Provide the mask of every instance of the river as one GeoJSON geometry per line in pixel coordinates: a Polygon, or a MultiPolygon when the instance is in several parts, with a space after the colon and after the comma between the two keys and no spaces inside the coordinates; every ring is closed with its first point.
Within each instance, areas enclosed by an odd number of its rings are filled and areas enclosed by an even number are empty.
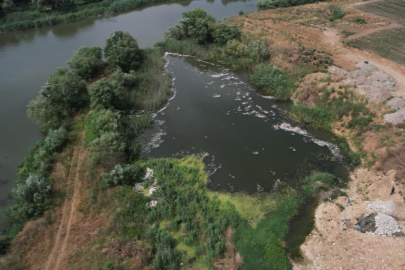
{"type": "Polygon", "coordinates": [[[298,181],[315,171],[332,173],[344,181],[347,177],[347,169],[344,159],[337,146],[330,141],[330,137],[310,129],[301,127],[282,114],[288,105],[259,95],[244,77],[218,65],[197,60],[191,57],[180,57],[167,55],[167,68],[173,77],[173,87],[175,94],[166,107],[158,112],[155,117],[155,128],[151,130],[152,136],[145,134],[146,140],[144,151],[146,157],[170,157],[174,155],[203,154],[211,174],[209,189],[234,192],[276,191],[287,185],[292,187],[301,185],[298,181]]]}
{"type": "MultiPolygon", "coordinates": [[[[304,178],[314,172],[328,172],[334,174],[344,184],[348,177],[348,169],[344,157],[337,146],[332,142],[330,136],[302,126],[290,120],[284,113],[290,104],[265,97],[258,94],[246,79],[244,73],[238,74],[218,65],[198,60],[192,57],[182,57],[168,54],[166,58],[168,71],[172,74],[174,95],[165,108],[155,114],[155,127],[144,134],[143,143],[145,157],[154,158],[200,154],[204,156],[204,160],[210,173],[210,181],[208,186],[211,190],[254,193],[259,192],[280,192],[287,187],[300,187],[304,178]]],[[[286,238],[287,250],[291,257],[296,258],[300,257],[299,247],[313,228],[313,221],[317,200],[313,199],[302,207],[290,226],[290,230],[286,238]]]]}
{"type": "MultiPolygon", "coordinates": [[[[64,66],[76,50],[82,46],[104,46],[104,42],[114,30],[120,30],[127,31],[136,38],[141,47],[148,47],[153,45],[164,38],[164,33],[168,27],[181,20],[182,13],[198,7],[202,8],[218,20],[237,15],[240,9],[246,12],[254,11],[257,0],[245,1],[223,1],[178,1],[144,8],[108,18],[88,20],[21,32],[0,34],[0,185],[0,210],[4,210],[10,197],[10,191],[13,185],[19,165],[30,149],[41,136],[39,126],[33,123],[26,115],[26,107],[29,101],[38,95],[39,91],[49,76],[56,68],[64,66]]],[[[0,229],[5,227],[0,221],[0,229]]]]}

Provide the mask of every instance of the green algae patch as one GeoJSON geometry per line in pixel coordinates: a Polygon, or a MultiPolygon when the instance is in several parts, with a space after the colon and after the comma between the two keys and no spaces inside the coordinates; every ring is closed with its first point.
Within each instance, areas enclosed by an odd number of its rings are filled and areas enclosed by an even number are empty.
{"type": "Polygon", "coordinates": [[[257,194],[235,193],[231,193],[209,192],[210,196],[219,200],[225,205],[232,204],[235,208],[235,209],[242,218],[247,221],[250,226],[254,228],[260,220],[264,219],[268,214],[276,210],[279,202],[287,196],[279,193],[261,193],[257,194]]]}

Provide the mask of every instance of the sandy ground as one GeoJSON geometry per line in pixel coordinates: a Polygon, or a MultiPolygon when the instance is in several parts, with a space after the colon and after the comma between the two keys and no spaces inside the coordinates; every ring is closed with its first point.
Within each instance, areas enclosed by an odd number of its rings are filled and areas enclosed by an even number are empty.
{"type": "MultiPolygon", "coordinates": [[[[405,205],[404,200],[399,194],[389,195],[391,189],[395,184],[395,171],[381,172],[363,169],[357,169],[351,176],[351,181],[347,192],[350,199],[355,201],[346,206],[348,198],[340,197],[335,202],[321,203],[316,211],[315,228],[301,247],[302,252],[305,258],[303,262],[294,262],[294,269],[401,269],[405,269],[405,239],[403,235],[396,237],[386,237],[362,233],[353,229],[357,217],[364,213],[372,213],[365,203],[369,201],[373,202],[378,199],[383,201],[394,200],[396,207],[394,215],[400,226],[403,226],[402,233],[405,226],[405,205]],[[337,204],[342,204],[345,208],[342,212],[337,204]],[[347,223],[342,222],[343,219],[350,219],[347,223]]],[[[371,53],[346,46],[342,43],[340,34],[336,29],[324,28],[323,43],[331,49],[336,64],[342,68],[349,70],[354,68],[355,63],[367,61],[393,77],[397,82],[398,90],[395,95],[405,99],[405,67],[371,53]]],[[[355,36],[366,35],[378,31],[382,31],[399,26],[393,23],[376,29],[368,30],[355,36]]]]}
{"type": "Polygon", "coordinates": [[[306,259],[303,263],[294,264],[294,269],[405,269],[405,237],[386,237],[369,234],[364,234],[351,228],[357,223],[355,218],[364,213],[372,213],[365,203],[367,201],[374,201],[378,199],[385,201],[390,200],[394,200],[396,207],[394,216],[401,226],[405,226],[405,204],[403,199],[399,194],[389,195],[391,188],[394,184],[395,171],[389,171],[387,174],[377,173],[363,169],[359,169],[352,174],[352,180],[349,186],[348,194],[351,200],[355,200],[350,205],[346,205],[348,199],[345,197],[340,197],[334,202],[323,203],[317,208],[316,213],[315,229],[307,238],[301,249],[306,259]],[[345,208],[342,212],[336,204],[336,203],[344,204],[345,208]],[[343,219],[351,219],[346,225],[341,220],[343,219]]]}

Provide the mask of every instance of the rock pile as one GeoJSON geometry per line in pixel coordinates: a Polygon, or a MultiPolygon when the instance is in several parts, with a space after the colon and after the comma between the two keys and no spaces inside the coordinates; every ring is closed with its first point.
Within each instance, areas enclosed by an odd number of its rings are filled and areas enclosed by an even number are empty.
{"type": "Polygon", "coordinates": [[[392,217],[388,215],[381,213],[380,213],[375,217],[376,229],[374,233],[374,234],[379,235],[393,236],[393,234],[398,233],[401,231],[397,221],[392,217]]]}
{"type": "Polygon", "coordinates": [[[383,117],[385,122],[390,123],[396,125],[397,125],[405,121],[405,108],[403,108],[393,113],[383,115],[385,116],[383,117]]]}
{"type": "Polygon", "coordinates": [[[393,215],[395,210],[395,205],[394,201],[390,200],[391,201],[385,201],[385,202],[378,199],[375,202],[371,203],[367,203],[369,208],[376,211],[386,214],[391,215],[393,215]]]}
{"type": "Polygon", "coordinates": [[[404,108],[405,108],[405,101],[402,99],[398,97],[396,97],[391,99],[386,103],[386,105],[387,107],[393,110],[398,110],[404,108]]]}
{"type": "Polygon", "coordinates": [[[396,80],[384,72],[379,70],[376,66],[368,63],[358,63],[357,65],[358,69],[354,71],[348,72],[344,70],[334,66],[328,68],[329,73],[334,74],[341,76],[345,76],[347,78],[341,82],[345,85],[351,85],[356,86],[359,91],[365,94],[369,101],[376,103],[381,103],[383,102],[392,96],[393,92],[397,91],[396,80]]]}
{"type": "Polygon", "coordinates": [[[395,111],[391,113],[384,115],[384,121],[396,125],[405,121],[405,101],[399,97],[388,100],[390,98],[394,95],[398,88],[395,79],[368,62],[362,62],[356,64],[359,69],[349,72],[335,66],[331,66],[328,68],[328,72],[335,75],[342,76],[344,80],[342,82],[343,85],[349,85],[354,86],[362,93],[364,93],[368,100],[374,103],[381,104],[387,100],[386,106],[395,111]]]}

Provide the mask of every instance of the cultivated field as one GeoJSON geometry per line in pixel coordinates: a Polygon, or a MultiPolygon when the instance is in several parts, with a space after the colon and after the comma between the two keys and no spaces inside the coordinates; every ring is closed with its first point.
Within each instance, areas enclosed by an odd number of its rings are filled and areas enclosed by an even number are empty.
{"type": "Polygon", "coordinates": [[[382,1],[374,2],[363,5],[361,5],[357,6],[358,9],[365,12],[370,13],[384,17],[402,24],[405,25],[405,1],[403,0],[384,0],[382,1]]]}
{"type": "Polygon", "coordinates": [[[385,30],[362,37],[349,42],[349,45],[363,49],[368,50],[402,65],[405,65],[405,0],[385,0],[384,1],[374,2],[357,6],[359,10],[377,15],[382,16],[392,21],[403,25],[403,27],[389,30],[385,30]]]}
{"type": "Polygon", "coordinates": [[[363,49],[368,50],[388,59],[398,63],[405,66],[405,27],[401,28],[393,29],[370,34],[372,35],[365,36],[349,42],[349,45],[363,49]]]}

